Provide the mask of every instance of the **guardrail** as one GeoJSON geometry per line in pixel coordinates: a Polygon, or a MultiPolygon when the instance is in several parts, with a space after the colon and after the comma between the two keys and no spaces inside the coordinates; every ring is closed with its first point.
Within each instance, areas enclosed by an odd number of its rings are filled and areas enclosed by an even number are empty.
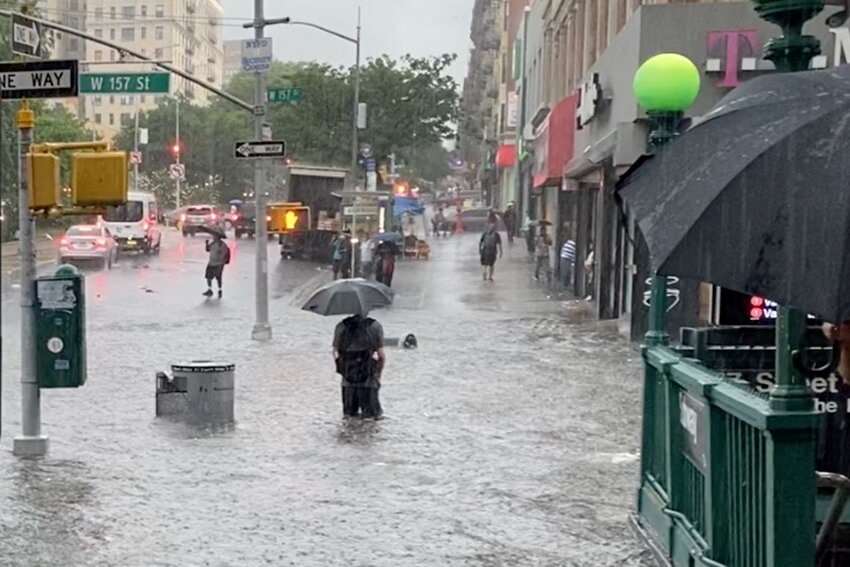
{"type": "Polygon", "coordinates": [[[816,485],[814,456],[816,432],[819,416],[814,411],[786,412],[771,409],[767,395],[743,380],[734,380],[682,354],[706,349],[706,341],[701,345],[686,346],[677,351],[666,346],[645,347],[642,352],[645,366],[644,420],[641,485],[638,506],[638,521],[655,545],[675,566],[746,567],[802,567],[815,565],[816,485]]]}

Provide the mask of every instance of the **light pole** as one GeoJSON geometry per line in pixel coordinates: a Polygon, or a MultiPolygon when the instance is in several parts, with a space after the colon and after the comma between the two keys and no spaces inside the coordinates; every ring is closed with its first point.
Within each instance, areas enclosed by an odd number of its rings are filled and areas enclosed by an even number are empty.
{"type": "Polygon", "coordinates": [[[352,175],[356,178],[356,174],[358,162],[359,144],[358,120],[360,101],[360,85],[361,71],[360,67],[361,49],[361,8],[358,6],[356,36],[352,37],[342,34],[320,25],[309,22],[301,21],[289,21],[288,24],[293,25],[300,25],[313,28],[354,44],[356,47],[356,55],[355,66],[353,75],[354,87],[354,94],[352,128],[351,166],[352,175]]]}
{"type": "MultiPolygon", "coordinates": [[[[660,151],[664,145],[678,136],[676,128],[682,117],[685,110],[691,106],[698,96],[700,85],[699,69],[687,58],[677,53],[663,53],[648,59],[638,70],[634,78],[633,89],[638,104],[647,110],[647,115],[650,123],[649,144],[651,151],[660,151]]],[[[669,336],[666,330],[667,294],[667,276],[652,275],[652,281],[648,330],[646,336],[646,345],[668,344],[669,336]]]]}
{"type": "MultiPolygon", "coordinates": [[[[268,276],[268,243],[264,184],[265,180],[264,162],[260,159],[254,159],[254,191],[256,214],[255,295],[256,319],[252,331],[252,340],[267,341],[272,339],[272,330],[269,319],[268,276]]],[[[254,115],[256,141],[263,140],[263,128],[266,111],[266,79],[264,71],[255,71],[256,83],[254,115]]],[[[264,0],[254,0],[254,22],[243,24],[243,28],[255,28],[254,38],[259,41],[263,39],[265,26],[289,23],[289,18],[272,19],[266,20],[264,16],[264,0]]]]}

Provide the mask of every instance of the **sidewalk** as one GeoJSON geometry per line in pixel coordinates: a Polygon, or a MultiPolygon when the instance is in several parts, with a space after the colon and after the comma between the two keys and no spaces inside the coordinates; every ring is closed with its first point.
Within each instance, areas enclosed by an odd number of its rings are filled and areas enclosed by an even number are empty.
{"type": "MultiPolygon", "coordinates": [[[[0,270],[3,276],[7,276],[12,275],[18,272],[20,268],[20,262],[19,241],[4,242],[0,248],[0,270]]],[[[36,257],[36,262],[37,266],[46,264],[56,261],[56,246],[54,242],[46,238],[40,238],[35,241],[36,257]]]]}

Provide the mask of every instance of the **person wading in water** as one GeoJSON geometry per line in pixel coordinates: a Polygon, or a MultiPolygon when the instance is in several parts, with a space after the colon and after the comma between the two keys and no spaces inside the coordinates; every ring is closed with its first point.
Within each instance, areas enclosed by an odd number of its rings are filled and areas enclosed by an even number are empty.
{"type": "Polygon", "coordinates": [[[480,262],[483,268],[483,277],[484,281],[493,281],[494,267],[497,257],[502,257],[502,243],[500,235],[496,230],[496,225],[492,223],[488,226],[487,230],[482,236],[479,243],[480,262]]]}

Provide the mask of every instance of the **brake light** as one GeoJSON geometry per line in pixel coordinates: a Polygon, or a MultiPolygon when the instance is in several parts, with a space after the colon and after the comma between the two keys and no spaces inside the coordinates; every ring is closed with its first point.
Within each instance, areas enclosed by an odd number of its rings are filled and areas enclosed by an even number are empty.
{"type": "Polygon", "coordinates": [[[181,214],[180,217],[181,221],[185,221],[186,219],[186,214],[181,214]]]}
{"type": "Polygon", "coordinates": [[[211,213],[211,215],[210,216],[212,221],[215,221],[217,219],[217,215],[215,213],[211,213]]]}
{"type": "Polygon", "coordinates": [[[67,247],[70,243],[69,239],[67,237],[63,237],[60,241],[60,245],[64,247],[67,247]]]}
{"type": "Polygon", "coordinates": [[[96,245],[99,247],[105,247],[107,243],[106,239],[104,238],[98,238],[96,241],[96,245]]]}
{"type": "Polygon", "coordinates": [[[150,227],[150,225],[146,222],[142,224],[143,231],[148,231],[150,227]]]}

